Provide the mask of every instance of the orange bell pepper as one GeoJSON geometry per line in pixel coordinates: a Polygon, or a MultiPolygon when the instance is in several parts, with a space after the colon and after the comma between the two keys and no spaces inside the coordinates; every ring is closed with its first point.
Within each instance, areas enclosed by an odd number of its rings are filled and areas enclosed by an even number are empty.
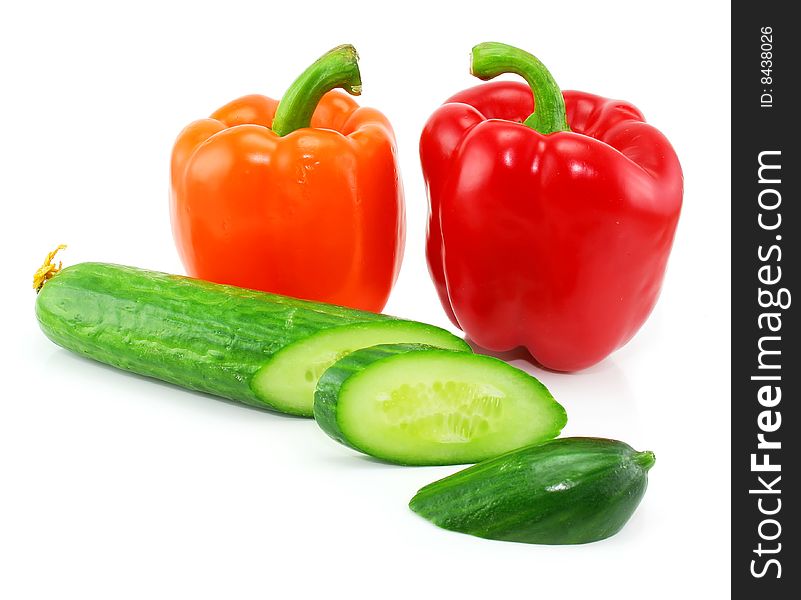
{"type": "Polygon", "coordinates": [[[176,141],[171,160],[171,218],[176,245],[188,275],[207,280],[374,311],[382,310],[399,272],[405,239],[405,213],[394,134],[388,120],[377,110],[359,107],[353,99],[333,88],[341,87],[354,96],[361,92],[361,80],[354,47],[341,45],[320,58],[294,82],[280,102],[260,95],[244,96],[222,107],[209,118],[195,121],[183,130],[176,141]]]}

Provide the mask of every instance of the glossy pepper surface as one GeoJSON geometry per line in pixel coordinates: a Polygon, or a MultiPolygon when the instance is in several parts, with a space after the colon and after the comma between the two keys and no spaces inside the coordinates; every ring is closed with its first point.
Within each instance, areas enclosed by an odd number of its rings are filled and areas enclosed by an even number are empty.
{"type": "Polygon", "coordinates": [[[427,244],[428,266],[442,303],[451,320],[481,347],[500,352],[524,346],[541,365],[554,370],[573,371],[592,366],[629,340],[648,317],[659,295],[682,204],[683,178],[678,159],[668,140],[631,104],[576,91],[561,92],[547,69],[532,55],[504,44],[484,43],[473,48],[471,73],[485,80],[509,72],[523,76],[528,82],[496,82],[484,84],[454,95],[430,117],[421,136],[420,151],[430,204],[427,244]]]}
{"type": "Polygon", "coordinates": [[[394,134],[387,118],[372,108],[360,108],[354,100],[333,88],[340,87],[355,95],[361,92],[361,79],[353,46],[341,46],[327,53],[300,76],[279,102],[261,95],[245,96],[222,107],[208,118],[193,122],[180,133],[173,150],[171,169],[171,216],[175,241],[188,275],[207,280],[374,311],[383,309],[400,268],[405,235],[403,194],[397,166],[394,134]]]}

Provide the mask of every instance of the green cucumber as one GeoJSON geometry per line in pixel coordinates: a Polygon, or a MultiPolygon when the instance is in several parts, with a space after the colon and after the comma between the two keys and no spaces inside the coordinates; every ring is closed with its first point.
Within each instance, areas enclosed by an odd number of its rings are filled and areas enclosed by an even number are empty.
{"type": "Polygon", "coordinates": [[[321,428],[334,439],[359,451],[389,462],[411,465],[437,465],[475,462],[523,446],[555,437],[566,423],[566,413],[540,382],[533,377],[495,358],[441,349],[418,344],[388,344],[359,350],[347,355],[326,370],[318,382],[314,402],[314,416],[321,428]]]}
{"type": "Polygon", "coordinates": [[[411,500],[409,508],[440,527],[484,538],[540,544],[581,544],[604,539],[618,532],[635,511],[647,487],[647,474],[655,460],[653,452],[638,452],[620,441],[595,438],[563,438],[517,450],[473,466],[424,487],[411,500]]]}
{"type": "Polygon", "coordinates": [[[461,339],[440,328],[368,312],[206,282],[190,278],[117,265],[98,263],[84,263],[64,268],[44,284],[36,300],[36,314],[42,330],[55,344],[115,367],[259,407],[264,407],[291,414],[312,416],[314,389],[320,374],[339,357],[355,348],[388,342],[418,342],[469,352],[469,346],[461,339]]]}

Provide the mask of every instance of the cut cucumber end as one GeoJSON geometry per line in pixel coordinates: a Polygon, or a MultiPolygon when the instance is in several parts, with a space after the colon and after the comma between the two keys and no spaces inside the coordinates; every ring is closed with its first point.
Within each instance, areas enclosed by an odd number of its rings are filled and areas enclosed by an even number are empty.
{"type": "Polygon", "coordinates": [[[461,464],[479,461],[524,446],[556,437],[566,423],[566,413],[539,381],[522,371],[492,357],[463,353],[416,345],[403,344],[378,346],[357,351],[343,358],[325,373],[319,382],[315,398],[315,417],[326,432],[339,441],[369,455],[394,463],[413,465],[461,464]]]}
{"type": "Polygon", "coordinates": [[[489,539],[547,545],[584,544],[605,539],[620,531],[635,511],[647,488],[648,468],[652,463],[653,453],[636,451],[627,444],[616,440],[597,438],[560,438],[516,450],[472,466],[421,488],[408,504],[411,510],[438,526],[449,530],[489,539]]]}
{"type": "Polygon", "coordinates": [[[460,352],[471,352],[469,345],[460,338],[438,327],[404,320],[387,320],[351,324],[324,330],[286,346],[272,357],[253,377],[251,388],[260,400],[282,412],[309,417],[313,416],[314,393],[319,379],[329,367],[354,350],[375,345],[407,342],[425,344],[460,352]]]}

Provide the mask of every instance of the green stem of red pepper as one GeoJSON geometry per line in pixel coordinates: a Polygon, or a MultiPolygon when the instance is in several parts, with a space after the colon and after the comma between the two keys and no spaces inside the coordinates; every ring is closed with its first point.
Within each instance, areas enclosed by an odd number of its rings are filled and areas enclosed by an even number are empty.
{"type": "Polygon", "coordinates": [[[360,95],[362,86],[358,62],[358,55],[353,45],[341,45],[327,52],[303,72],[290,86],[280,101],[273,120],[272,129],[277,135],[283,136],[301,128],[310,127],[311,118],[322,96],[333,88],[341,88],[353,95],[360,95]]]}
{"type": "Polygon", "coordinates": [[[495,42],[486,42],[477,45],[472,49],[471,60],[471,74],[483,80],[488,80],[505,73],[513,73],[522,76],[530,86],[534,97],[535,111],[523,123],[545,135],[560,131],[571,131],[567,122],[564,99],[560,89],[550,72],[534,55],[512,46],[495,42]]]}

